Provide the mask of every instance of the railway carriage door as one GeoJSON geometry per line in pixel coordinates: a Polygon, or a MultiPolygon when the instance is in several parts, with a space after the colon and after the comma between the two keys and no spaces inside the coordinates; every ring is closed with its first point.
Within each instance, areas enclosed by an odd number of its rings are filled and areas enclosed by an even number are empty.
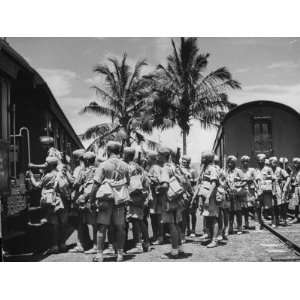
{"type": "Polygon", "coordinates": [[[8,81],[0,77],[0,122],[1,125],[0,130],[0,197],[2,192],[8,192],[9,165],[8,160],[9,138],[9,123],[10,121],[8,109],[10,101],[10,86],[8,81]]]}
{"type": "Polygon", "coordinates": [[[253,120],[254,143],[254,150],[255,154],[262,153],[267,154],[265,155],[269,156],[273,154],[272,139],[272,125],[271,121],[272,121],[271,117],[254,117],[253,120]]]}
{"type": "Polygon", "coordinates": [[[0,140],[9,140],[9,124],[10,120],[9,116],[8,109],[10,102],[10,85],[8,81],[3,78],[0,77],[0,101],[1,99],[0,108],[0,120],[1,124],[0,133],[0,140]]]}

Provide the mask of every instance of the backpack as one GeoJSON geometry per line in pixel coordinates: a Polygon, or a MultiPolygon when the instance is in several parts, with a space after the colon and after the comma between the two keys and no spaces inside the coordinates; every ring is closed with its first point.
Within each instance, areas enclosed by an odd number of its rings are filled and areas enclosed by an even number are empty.
{"type": "Polygon", "coordinates": [[[181,183],[177,177],[174,170],[170,167],[172,174],[172,175],[169,181],[169,187],[167,192],[168,200],[171,202],[177,200],[183,194],[184,190],[181,183]]]}
{"type": "Polygon", "coordinates": [[[128,186],[129,193],[130,195],[141,194],[142,194],[143,188],[143,174],[136,174],[130,177],[130,179],[129,188],[128,186]]]}
{"type": "Polygon", "coordinates": [[[119,164],[115,171],[115,173],[112,179],[105,179],[100,186],[96,194],[96,198],[101,202],[102,201],[109,201],[113,200],[115,205],[119,205],[129,200],[129,195],[127,183],[127,179],[125,178],[118,179],[118,174],[119,176],[120,172],[121,165],[119,164]]]}
{"type": "Polygon", "coordinates": [[[50,208],[54,210],[54,212],[64,209],[64,205],[61,198],[60,194],[57,190],[58,186],[58,182],[60,178],[60,176],[58,172],[57,174],[54,182],[53,189],[45,190],[43,190],[41,194],[41,198],[40,203],[41,207],[46,208],[50,208]]]}

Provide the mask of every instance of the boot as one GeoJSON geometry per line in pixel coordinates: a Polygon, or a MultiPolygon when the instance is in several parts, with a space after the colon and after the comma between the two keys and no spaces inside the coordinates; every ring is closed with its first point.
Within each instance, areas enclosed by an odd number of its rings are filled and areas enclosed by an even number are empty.
{"type": "Polygon", "coordinates": [[[137,246],[127,251],[127,253],[132,254],[138,254],[143,253],[144,250],[143,249],[142,243],[138,243],[135,245],[137,246]]]}
{"type": "Polygon", "coordinates": [[[214,240],[212,240],[207,246],[207,248],[212,248],[217,247],[217,242],[214,240]]]}
{"type": "Polygon", "coordinates": [[[93,257],[93,262],[103,262],[104,260],[103,253],[102,252],[98,252],[94,258],[93,257]]]}
{"type": "Polygon", "coordinates": [[[183,255],[185,253],[183,247],[183,245],[180,245],[178,250],[178,254],[181,255],[183,255]]]}
{"type": "Polygon", "coordinates": [[[115,255],[115,251],[113,245],[111,244],[109,244],[107,249],[104,250],[103,254],[106,255],[115,255]]]}
{"type": "Polygon", "coordinates": [[[123,249],[119,249],[121,250],[118,250],[117,255],[117,262],[121,262],[125,260],[124,259],[123,249]]]}

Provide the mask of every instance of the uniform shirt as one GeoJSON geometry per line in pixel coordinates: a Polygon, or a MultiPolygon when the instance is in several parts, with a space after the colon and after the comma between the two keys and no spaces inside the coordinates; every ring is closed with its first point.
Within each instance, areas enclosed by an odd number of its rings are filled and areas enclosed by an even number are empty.
{"type": "Polygon", "coordinates": [[[83,180],[85,184],[89,182],[93,181],[95,175],[96,169],[96,167],[92,165],[90,166],[83,171],[83,180]]]}
{"type": "Polygon", "coordinates": [[[193,185],[194,187],[197,181],[197,177],[196,173],[194,169],[190,167],[186,167],[182,166],[178,169],[179,176],[183,179],[182,181],[182,185],[184,189],[187,194],[188,195],[192,196],[194,191],[193,190],[193,185]]]}
{"type": "Polygon", "coordinates": [[[300,187],[300,170],[296,171],[293,171],[291,175],[291,182],[292,188],[299,187],[300,187]]]}
{"type": "Polygon", "coordinates": [[[235,190],[241,186],[244,176],[242,171],[241,170],[241,169],[235,167],[234,169],[229,169],[229,167],[226,171],[226,179],[230,189],[233,190],[235,190]]]}
{"type": "Polygon", "coordinates": [[[56,184],[58,175],[58,171],[57,170],[53,170],[43,175],[41,179],[38,183],[38,188],[42,188],[44,191],[54,189],[54,188],[56,184]]]}
{"type": "Polygon", "coordinates": [[[202,174],[201,178],[202,178],[201,184],[200,186],[204,188],[203,191],[207,190],[208,188],[211,189],[211,184],[215,181],[216,185],[211,193],[206,193],[200,192],[201,197],[202,195],[203,205],[203,216],[212,216],[217,217],[219,213],[219,205],[217,204],[216,197],[216,193],[218,188],[219,182],[219,171],[215,164],[209,164],[205,169],[202,174]]]}
{"type": "Polygon", "coordinates": [[[253,182],[256,180],[256,170],[253,168],[247,167],[249,168],[242,168],[240,169],[241,171],[242,176],[243,180],[243,181],[247,181],[250,185],[254,183],[253,182]]]}
{"type": "Polygon", "coordinates": [[[274,174],[272,168],[268,166],[265,166],[261,169],[257,168],[256,171],[256,180],[259,182],[263,182],[267,180],[272,180],[274,178],[274,174]]]}
{"type": "Polygon", "coordinates": [[[161,170],[162,168],[157,164],[155,164],[151,166],[148,172],[148,176],[151,181],[153,184],[161,182],[160,181],[161,170]]]}
{"type": "Polygon", "coordinates": [[[161,184],[164,183],[169,183],[169,182],[171,178],[175,173],[175,165],[169,163],[165,163],[161,169],[161,171],[159,181],[161,184]]]}
{"type": "Polygon", "coordinates": [[[58,171],[58,188],[62,195],[68,198],[71,196],[72,186],[74,183],[74,178],[66,168],[64,172],[62,170],[58,171]]]}
{"type": "Polygon", "coordinates": [[[142,175],[144,172],[141,166],[136,163],[137,162],[132,161],[128,163],[129,169],[129,176],[142,175]]]}
{"type": "Polygon", "coordinates": [[[288,171],[286,171],[278,166],[273,171],[275,181],[279,183],[280,184],[281,184],[286,181],[289,176],[287,172],[288,171]]]}
{"type": "Polygon", "coordinates": [[[189,167],[188,168],[181,166],[181,170],[182,170],[185,176],[187,176],[187,177],[190,181],[192,185],[195,185],[197,180],[197,176],[196,172],[193,168],[189,167]]]}
{"type": "Polygon", "coordinates": [[[218,181],[219,177],[219,173],[217,167],[215,165],[211,164],[209,164],[203,172],[201,177],[201,181],[205,182],[206,181],[210,182],[217,181],[218,181]]]}
{"type": "Polygon", "coordinates": [[[82,179],[83,174],[85,169],[84,167],[85,166],[79,165],[74,169],[73,174],[74,180],[74,184],[78,184],[82,179]]]}
{"type": "Polygon", "coordinates": [[[76,199],[83,190],[84,176],[85,169],[84,165],[79,164],[74,170],[73,173],[74,182],[73,186],[74,188],[72,194],[72,198],[75,199],[76,199]]]}
{"type": "Polygon", "coordinates": [[[96,170],[95,173],[94,177],[94,181],[100,184],[106,179],[120,180],[126,178],[128,184],[130,180],[129,175],[129,167],[127,163],[116,157],[111,157],[106,160],[106,161],[102,162],[96,170]]]}
{"type": "Polygon", "coordinates": [[[129,168],[129,176],[141,175],[142,177],[142,184],[145,189],[149,188],[149,180],[147,175],[143,168],[138,164],[137,163],[132,161],[128,164],[129,168]]]}

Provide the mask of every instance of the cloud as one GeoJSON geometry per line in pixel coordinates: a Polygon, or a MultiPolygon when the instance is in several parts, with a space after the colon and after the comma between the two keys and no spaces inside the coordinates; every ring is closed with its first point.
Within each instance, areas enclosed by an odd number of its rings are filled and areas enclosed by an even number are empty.
{"type": "Polygon", "coordinates": [[[69,95],[72,91],[72,82],[79,76],[74,72],[69,70],[61,69],[57,69],[37,68],[38,71],[49,86],[53,93],[56,98],[64,97],[65,96],[69,95]]]}
{"type": "Polygon", "coordinates": [[[260,85],[253,85],[243,86],[243,89],[239,91],[233,91],[229,92],[229,96],[231,101],[235,103],[240,104],[251,101],[258,100],[270,100],[280,102],[290,106],[300,112],[300,84],[288,85],[263,84],[260,85]]]}
{"type": "Polygon", "coordinates": [[[245,73],[251,70],[249,69],[251,68],[243,67],[245,68],[240,68],[233,70],[232,74],[233,72],[233,74],[236,73],[245,73]]]}
{"type": "Polygon", "coordinates": [[[299,68],[299,64],[298,62],[288,61],[277,61],[279,62],[275,62],[267,66],[268,69],[295,69],[299,68]]]}
{"type": "Polygon", "coordinates": [[[82,97],[84,98],[76,97],[63,97],[56,100],[66,115],[74,129],[77,134],[81,134],[90,127],[103,122],[110,122],[109,118],[95,115],[91,114],[83,114],[83,115],[79,113],[85,105],[89,104],[92,99],[88,97],[82,97]]]}
{"type": "Polygon", "coordinates": [[[292,45],[298,42],[300,40],[296,39],[294,39],[288,42],[290,43],[288,44],[292,45]]]}

